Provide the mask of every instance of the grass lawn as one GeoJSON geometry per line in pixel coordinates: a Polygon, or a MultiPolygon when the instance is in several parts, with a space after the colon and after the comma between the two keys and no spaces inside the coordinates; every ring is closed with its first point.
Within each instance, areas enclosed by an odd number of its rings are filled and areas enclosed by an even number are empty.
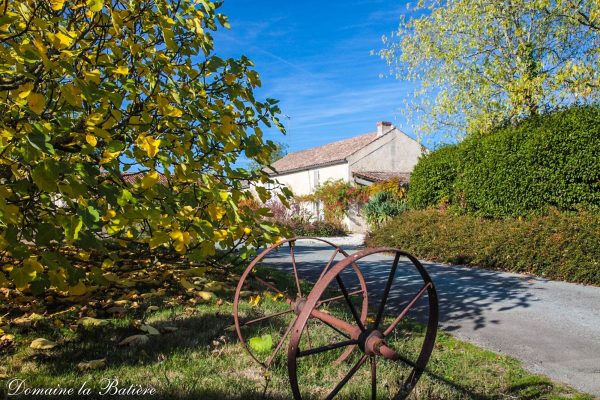
{"type": "MultiPolygon", "coordinates": [[[[4,326],[6,333],[14,335],[13,339],[0,342],[0,398],[5,397],[8,380],[13,378],[24,379],[28,388],[74,387],[76,392],[84,382],[92,393],[81,398],[217,399],[291,399],[284,350],[267,374],[245,352],[232,328],[232,305],[234,277],[223,287],[214,286],[217,296],[206,302],[192,292],[172,291],[157,295],[145,295],[140,291],[107,301],[94,308],[76,308],[56,318],[45,318],[38,321],[21,321],[4,326]],[[156,388],[156,395],[138,396],[98,396],[99,392],[109,379],[119,379],[118,387],[124,391],[131,385],[156,388]],[[129,346],[118,346],[124,338],[144,333],[141,326],[145,324],[157,329],[161,334],[147,335],[145,343],[129,346]],[[28,346],[35,338],[44,338],[57,343],[52,349],[33,349],[28,346]],[[87,315],[97,319],[87,319],[87,326],[72,322],[87,315]],[[123,311],[119,318],[109,313],[123,311]]],[[[526,372],[518,361],[458,340],[440,332],[426,372],[411,395],[412,399],[593,399],[565,386],[553,383],[549,379],[526,372]]],[[[330,366],[337,356],[335,352],[323,353],[300,365],[301,388],[306,398],[322,398],[349,369],[358,356],[359,350],[355,350],[349,360],[337,366],[330,366]]],[[[410,354],[416,352],[422,340],[423,325],[410,320],[404,323],[389,342],[394,347],[410,354]]],[[[386,361],[378,363],[378,393],[382,400],[389,397],[408,370],[386,361]]],[[[370,398],[370,376],[367,362],[338,396],[347,399],[370,398]]],[[[311,339],[314,345],[327,342],[329,331],[321,326],[311,325],[311,339]]],[[[275,311],[286,305],[281,300],[264,298],[264,305],[275,311]]],[[[257,315],[256,308],[245,299],[241,312],[248,317],[257,315]]],[[[273,279],[287,279],[279,274],[262,271],[273,279]]],[[[330,312],[337,312],[332,305],[330,312]]]]}

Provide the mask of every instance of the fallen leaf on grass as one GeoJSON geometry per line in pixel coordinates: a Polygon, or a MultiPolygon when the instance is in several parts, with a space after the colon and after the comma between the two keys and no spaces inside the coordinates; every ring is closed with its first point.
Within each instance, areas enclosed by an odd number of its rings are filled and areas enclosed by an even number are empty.
{"type": "Polygon", "coordinates": [[[10,341],[14,340],[15,336],[11,334],[5,334],[0,336],[0,341],[10,341]]]}
{"type": "Polygon", "coordinates": [[[85,318],[81,318],[78,322],[79,324],[85,327],[96,327],[105,326],[109,324],[110,323],[108,320],[92,318],[93,317],[83,317],[85,318]]]}
{"type": "Polygon", "coordinates": [[[143,335],[139,334],[141,335],[136,335],[130,336],[126,338],[119,343],[120,346],[134,346],[146,344],[149,340],[149,338],[147,335],[143,335]]]}
{"type": "Polygon", "coordinates": [[[160,333],[157,329],[150,325],[142,325],[141,324],[140,329],[150,335],[160,335],[160,333]]]}
{"type": "Polygon", "coordinates": [[[157,306],[150,306],[148,307],[147,307],[146,311],[150,312],[154,311],[158,311],[159,309],[159,307],[157,306]]]}
{"type": "Polygon", "coordinates": [[[249,345],[251,349],[259,353],[263,353],[271,351],[273,345],[272,336],[268,334],[262,336],[258,337],[254,337],[249,339],[249,345]]]}
{"type": "Polygon", "coordinates": [[[18,326],[23,327],[27,327],[31,326],[34,322],[41,320],[45,319],[44,318],[43,316],[35,313],[33,313],[26,317],[18,317],[11,321],[12,324],[18,326]]]}
{"type": "Polygon", "coordinates": [[[255,295],[257,296],[251,296],[248,302],[251,306],[258,306],[260,303],[262,299],[263,298],[259,295],[255,295]]]}
{"type": "Polygon", "coordinates": [[[102,358],[104,359],[93,360],[88,362],[82,362],[77,365],[77,368],[81,371],[94,370],[98,369],[103,368],[106,366],[106,358],[102,358]]]}
{"type": "Polygon", "coordinates": [[[198,296],[204,300],[207,301],[211,300],[214,296],[214,293],[206,291],[201,291],[197,293],[198,296]]]}
{"type": "Polygon", "coordinates": [[[51,341],[44,338],[40,338],[33,340],[30,345],[30,348],[43,350],[50,349],[51,349],[57,346],[57,343],[51,341]]]}

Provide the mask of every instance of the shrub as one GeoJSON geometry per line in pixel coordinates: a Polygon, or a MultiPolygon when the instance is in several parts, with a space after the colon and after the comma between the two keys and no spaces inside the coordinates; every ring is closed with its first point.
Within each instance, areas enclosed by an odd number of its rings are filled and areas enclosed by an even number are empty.
{"type": "Polygon", "coordinates": [[[474,138],[461,143],[461,172],[458,185],[466,210],[479,215],[492,216],[520,216],[554,207],[564,210],[571,210],[578,205],[600,207],[600,107],[585,107],[566,110],[526,121],[518,126],[503,128],[484,138],[474,138]]]}
{"type": "Polygon", "coordinates": [[[392,193],[383,191],[374,194],[364,207],[362,211],[367,220],[368,224],[371,226],[378,226],[384,223],[391,218],[397,216],[407,209],[406,200],[399,197],[392,193]]]}
{"type": "Polygon", "coordinates": [[[419,209],[438,206],[441,202],[448,201],[472,214],[492,217],[519,216],[545,212],[550,207],[571,211],[579,206],[600,208],[600,163],[598,159],[600,152],[600,107],[576,107],[570,109],[530,119],[515,127],[511,126],[500,128],[488,135],[471,137],[458,145],[441,148],[422,158],[417,165],[411,177],[409,196],[410,208],[419,209]]]}
{"type": "Polygon", "coordinates": [[[400,248],[424,259],[449,263],[471,265],[489,269],[505,270],[522,273],[529,273],[548,278],[590,284],[600,285],[600,214],[588,211],[570,212],[560,212],[552,209],[547,215],[516,219],[490,219],[467,215],[456,215],[431,209],[418,211],[409,211],[402,214],[371,234],[367,241],[368,246],[392,246],[400,248]]]}
{"type": "Polygon", "coordinates": [[[430,207],[436,207],[441,203],[449,201],[453,194],[455,181],[457,177],[459,157],[459,147],[456,145],[450,145],[438,149],[422,157],[412,172],[408,194],[408,202],[411,208],[416,209],[422,209],[430,207]]]}
{"type": "Polygon", "coordinates": [[[312,216],[309,212],[302,208],[299,202],[291,201],[288,208],[280,202],[276,201],[269,201],[266,204],[270,211],[272,222],[279,226],[282,232],[289,237],[296,236],[320,236],[324,237],[343,236],[347,233],[342,223],[326,221],[312,221],[312,216]]]}
{"type": "Polygon", "coordinates": [[[336,225],[341,225],[344,217],[351,206],[361,206],[368,201],[368,192],[367,188],[353,185],[352,183],[340,180],[328,180],[317,188],[314,194],[296,197],[296,201],[303,202],[314,202],[319,201],[323,203],[324,207],[324,217],[326,221],[336,225]]]}

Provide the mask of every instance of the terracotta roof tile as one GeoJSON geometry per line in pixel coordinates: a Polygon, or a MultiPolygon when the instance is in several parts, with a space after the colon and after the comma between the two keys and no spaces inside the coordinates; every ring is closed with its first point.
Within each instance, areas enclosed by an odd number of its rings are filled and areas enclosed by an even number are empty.
{"type": "MultiPolygon", "coordinates": [[[[137,172],[135,173],[123,173],[122,176],[123,180],[127,183],[132,185],[136,183],[137,181],[142,179],[144,177],[145,173],[137,172]]],[[[167,184],[167,180],[165,176],[164,175],[159,173],[159,178],[157,182],[157,183],[165,185],[167,184]]]]}
{"type": "Polygon", "coordinates": [[[389,179],[398,178],[401,183],[409,183],[410,173],[406,172],[384,171],[353,171],[353,176],[359,177],[373,182],[389,180],[389,179]]]}
{"type": "Polygon", "coordinates": [[[278,173],[282,173],[305,169],[311,167],[332,164],[343,161],[349,156],[366,146],[377,138],[377,133],[366,134],[339,141],[297,152],[291,153],[273,163],[273,167],[278,173]]]}

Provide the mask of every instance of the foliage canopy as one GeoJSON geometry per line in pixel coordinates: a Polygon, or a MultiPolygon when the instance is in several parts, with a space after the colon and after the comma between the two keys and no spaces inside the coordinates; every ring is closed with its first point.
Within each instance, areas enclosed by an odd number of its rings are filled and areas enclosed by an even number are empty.
{"type": "MultiPolygon", "coordinates": [[[[276,147],[272,142],[263,140],[261,125],[282,127],[277,118],[278,108],[275,100],[258,101],[252,92],[261,82],[249,58],[223,59],[215,54],[211,33],[220,25],[229,28],[228,19],[217,11],[220,4],[205,0],[70,0],[10,0],[0,4],[0,256],[5,267],[0,272],[0,288],[9,285],[38,294],[50,288],[76,295],[85,293],[88,283],[106,283],[109,271],[125,260],[187,257],[191,261],[202,261],[214,256],[217,251],[238,248],[244,258],[252,247],[275,239],[278,229],[256,222],[267,211],[263,209],[250,213],[237,206],[251,196],[243,182],[269,181],[263,172],[240,169],[234,164],[241,154],[259,163],[267,163],[276,147]]],[[[271,195],[260,187],[258,192],[265,202],[271,195]]]]}
{"type": "Polygon", "coordinates": [[[519,216],[543,212],[551,207],[563,210],[571,210],[579,207],[600,208],[600,111],[600,107],[577,107],[526,120],[514,127],[510,125],[494,130],[492,135],[482,137],[472,136],[456,146],[444,147],[433,152],[420,160],[412,174],[409,195],[409,203],[412,208],[419,209],[435,207],[449,203],[454,207],[473,214],[492,217],[519,216]]]}
{"type": "Polygon", "coordinates": [[[412,119],[421,121],[420,129],[425,133],[442,133],[453,138],[474,132],[488,131],[505,122],[515,122],[558,107],[598,100],[600,86],[600,0],[432,0],[419,2],[413,18],[402,17],[398,30],[389,38],[384,38],[385,47],[379,54],[386,60],[397,78],[418,81],[420,85],[407,108],[412,111],[412,119]]]}

